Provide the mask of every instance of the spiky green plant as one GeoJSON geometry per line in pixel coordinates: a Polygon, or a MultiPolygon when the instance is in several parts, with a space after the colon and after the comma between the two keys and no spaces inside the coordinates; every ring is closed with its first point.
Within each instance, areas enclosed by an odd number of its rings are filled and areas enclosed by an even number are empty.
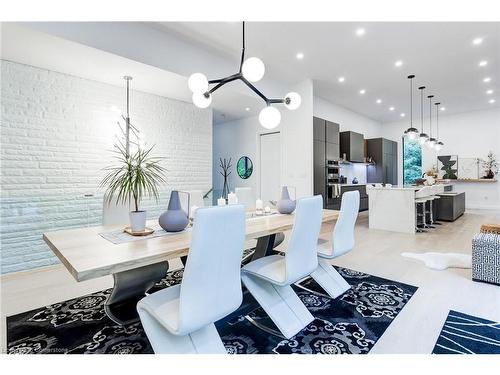
{"type": "Polygon", "coordinates": [[[103,198],[107,204],[112,203],[114,196],[116,199],[116,204],[125,204],[132,198],[134,202],[136,212],[139,211],[139,204],[142,198],[146,196],[154,198],[157,203],[159,198],[158,186],[166,182],[164,169],[160,166],[160,162],[165,158],[151,156],[150,154],[155,145],[147,149],[138,148],[134,153],[128,153],[125,146],[121,142],[116,144],[113,153],[116,164],[104,169],[108,172],[101,182],[100,187],[107,187],[103,198]]]}

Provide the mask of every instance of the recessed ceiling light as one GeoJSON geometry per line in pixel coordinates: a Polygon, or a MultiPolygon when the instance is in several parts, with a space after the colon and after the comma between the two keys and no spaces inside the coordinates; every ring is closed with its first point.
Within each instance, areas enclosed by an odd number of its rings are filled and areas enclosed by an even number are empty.
{"type": "Polygon", "coordinates": [[[394,111],[395,109],[395,107],[389,107],[389,111],[394,111]]]}
{"type": "Polygon", "coordinates": [[[401,113],[400,115],[401,117],[405,117],[405,113],[401,113]]]}
{"type": "Polygon", "coordinates": [[[377,99],[376,102],[377,104],[381,104],[382,102],[382,100],[381,99],[377,99]]]}
{"type": "Polygon", "coordinates": [[[300,52],[296,54],[296,58],[299,60],[302,60],[304,58],[304,54],[301,52],[300,52]]]}
{"type": "Polygon", "coordinates": [[[483,60],[481,61],[480,61],[478,65],[480,66],[478,67],[483,67],[488,65],[488,61],[484,60],[483,60]]]}
{"type": "Polygon", "coordinates": [[[361,36],[365,35],[365,31],[366,32],[364,28],[359,28],[356,30],[356,34],[357,36],[361,36]]]}
{"type": "Polygon", "coordinates": [[[478,45],[482,44],[483,40],[484,39],[477,37],[479,38],[475,38],[472,42],[473,45],[478,45]]]}
{"type": "Polygon", "coordinates": [[[338,82],[343,83],[345,81],[345,77],[342,76],[338,78],[338,82]]]}
{"type": "Polygon", "coordinates": [[[487,83],[491,81],[491,78],[489,77],[487,77],[483,79],[483,82],[487,83]]]}
{"type": "Polygon", "coordinates": [[[495,103],[497,101],[494,99],[490,99],[489,102],[491,104],[495,103]]]}
{"type": "Polygon", "coordinates": [[[250,107],[246,107],[245,110],[246,111],[250,111],[250,107]]]}
{"type": "Polygon", "coordinates": [[[445,111],[447,109],[444,107],[440,107],[440,108],[441,111],[445,111]]]}
{"type": "Polygon", "coordinates": [[[486,91],[486,94],[490,95],[493,94],[493,91],[494,90],[490,89],[486,91]]]}
{"type": "Polygon", "coordinates": [[[366,92],[366,90],[364,89],[362,89],[358,92],[362,95],[364,95],[366,92]]]}
{"type": "Polygon", "coordinates": [[[403,61],[399,60],[397,60],[394,65],[396,66],[394,67],[401,67],[403,65],[403,61]]]}

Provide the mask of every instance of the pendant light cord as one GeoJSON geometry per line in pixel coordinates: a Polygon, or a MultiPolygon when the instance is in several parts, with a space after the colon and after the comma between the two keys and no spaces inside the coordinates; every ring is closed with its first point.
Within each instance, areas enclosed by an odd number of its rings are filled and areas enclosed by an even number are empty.
{"type": "Polygon", "coordinates": [[[429,135],[431,139],[432,137],[432,96],[429,96],[430,119],[430,133],[429,135]]]}
{"type": "Polygon", "coordinates": [[[421,93],[421,127],[421,133],[424,133],[424,121],[423,117],[424,113],[423,108],[423,98],[424,92],[422,91],[426,88],[424,86],[420,86],[419,89],[421,93]]]}
{"type": "Polygon", "coordinates": [[[413,78],[414,77],[410,78],[410,122],[411,128],[413,128],[412,115],[412,103],[413,99],[412,94],[413,88],[413,78]]]}
{"type": "Polygon", "coordinates": [[[240,73],[241,73],[245,55],[245,23],[243,20],[242,25],[242,52],[240,64],[240,70],[239,68],[240,73]]]}

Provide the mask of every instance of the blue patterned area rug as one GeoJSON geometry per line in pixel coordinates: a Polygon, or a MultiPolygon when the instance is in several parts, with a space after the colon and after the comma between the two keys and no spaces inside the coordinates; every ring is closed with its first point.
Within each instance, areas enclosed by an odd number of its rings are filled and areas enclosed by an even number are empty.
{"type": "Polygon", "coordinates": [[[500,323],[498,323],[469,315],[451,310],[448,315],[437,341],[432,353],[435,354],[500,354],[500,323]]]}
{"type": "MultiPolygon", "coordinates": [[[[298,353],[307,354],[367,354],[408,302],[417,289],[416,287],[343,268],[336,267],[353,288],[335,299],[331,299],[312,279],[308,279],[293,287],[316,319],[292,339],[285,339],[270,319],[249,293],[245,291],[243,305],[234,313],[215,323],[228,353],[243,354],[271,353],[280,354],[298,353]]],[[[140,322],[124,326],[116,325],[105,315],[103,305],[111,290],[95,293],[13,316],[7,318],[8,353],[153,353],[140,322]]],[[[171,272],[153,288],[159,289],[181,282],[182,270],[171,272]]]]}

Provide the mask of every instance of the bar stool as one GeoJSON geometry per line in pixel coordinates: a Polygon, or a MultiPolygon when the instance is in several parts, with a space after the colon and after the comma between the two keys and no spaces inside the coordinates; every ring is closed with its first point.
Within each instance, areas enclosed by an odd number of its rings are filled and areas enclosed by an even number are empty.
{"type": "Polygon", "coordinates": [[[434,218],[434,207],[435,203],[434,202],[441,198],[438,194],[443,192],[445,188],[441,185],[436,184],[432,186],[432,199],[430,202],[430,221],[432,225],[442,225],[441,223],[437,222],[434,218]]]}
{"type": "Polygon", "coordinates": [[[415,192],[415,230],[417,233],[426,231],[420,228],[419,227],[419,223],[418,218],[421,217],[422,219],[422,228],[432,228],[427,222],[427,215],[428,211],[426,209],[426,203],[433,199],[431,197],[433,190],[431,186],[426,186],[415,192]],[[421,205],[421,213],[418,212],[419,208],[419,205],[421,205]]]}

